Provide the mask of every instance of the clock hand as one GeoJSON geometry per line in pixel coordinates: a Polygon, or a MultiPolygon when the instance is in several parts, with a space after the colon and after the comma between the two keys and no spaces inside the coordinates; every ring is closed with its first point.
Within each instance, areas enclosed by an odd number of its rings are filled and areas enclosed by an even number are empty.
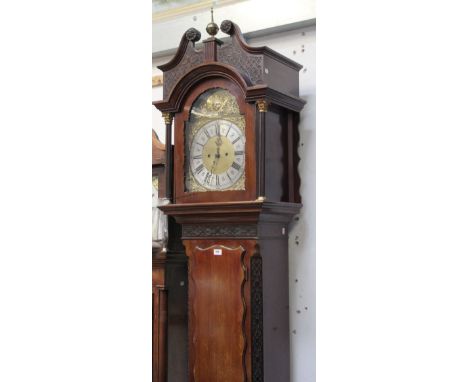
{"type": "Polygon", "coordinates": [[[217,146],[217,151],[215,157],[215,159],[213,167],[214,168],[216,167],[219,161],[220,155],[220,146],[217,146]]]}
{"type": "Polygon", "coordinates": [[[217,134],[216,145],[221,147],[222,143],[221,135],[219,122],[218,121],[216,125],[217,129],[216,127],[217,134]]]}
{"type": "Polygon", "coordinates": [[[221,137],[220,128],[218,124],[216,131],[217,129],[217,137],[215,142],[218,147],[222,145],[222,141],[221,137]]]}
{"type": "Polygon", "coordinates": [[[216,146],[216,152],[214,161],[210,171],[212,174],[216,168],[220,158],[220,148],[223,143],[223,141],[221,137],[219,122],[217,122],[216,125],[217,137],[215,142],[216,146]]]}

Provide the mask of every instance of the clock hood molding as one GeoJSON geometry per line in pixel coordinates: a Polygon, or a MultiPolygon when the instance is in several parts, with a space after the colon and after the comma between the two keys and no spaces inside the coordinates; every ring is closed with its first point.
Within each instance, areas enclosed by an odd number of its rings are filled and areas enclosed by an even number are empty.
{"type": "Polygon", "coordinates": [[[223,78],[235,83],[242,91],[246,98],[248,90],[252,88],[249,78],[235,71],[236,70],[228,65],[216,62],[200,65],[194,68],[182,77],[180,79],[175,85],[167,99],[166,98],[162,101],[153,102],[153,105],[157,107],[161,112],[171,112],[175,113],[180,111],[184,100],[192,88],[199,83],[207,79],[214,78],[223,78]]]}
{"type": "Polygon", "coordinates": [[[254,102],[261,99],[293,111],[299,112],[304,106],[306,102],[299,97],[299,83],[298,72],[302,69],[301,65],[267,47],[253,47],[248,45],[243,37],[239,27],[231,21],[225,20],[221,25],[221,30],[230,36],[230,41],[224,42],[214,37],[210,37],[203,41],[203,47],[194,45],[201,39],[201,33],[192,27],[183,34],[178,51],[171,61],[158,67],[164,72],[163,101],[152,103],[162,112],[175,113],[179,111],[185,97],[192,87],[207,78],[223,78],[228,79],[236,83],[245,95],[246,102],[254,102]]]}

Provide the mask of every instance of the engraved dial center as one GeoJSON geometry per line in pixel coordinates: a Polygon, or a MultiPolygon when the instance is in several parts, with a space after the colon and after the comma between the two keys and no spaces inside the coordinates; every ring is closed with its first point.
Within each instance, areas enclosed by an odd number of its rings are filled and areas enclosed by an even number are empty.
{"type": "Polygon", "coordinates": [[[211,137],[205,145],[203,151],[203,163],[206,168],[211,170],[211,173],[216,174],[220,174],[226,172],[231,166],[235,159],[234,152],[234,147],[230,141],[225,137],[211,137]]]}

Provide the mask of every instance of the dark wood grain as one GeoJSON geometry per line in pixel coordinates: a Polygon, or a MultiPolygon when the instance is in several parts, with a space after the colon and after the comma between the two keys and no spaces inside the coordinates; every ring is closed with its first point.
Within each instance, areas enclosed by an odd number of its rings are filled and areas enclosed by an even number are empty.
{"type": "Polygon", "coordinates": [[[218,50],[218,46],[223,44],[224,43],[220,40],[215,38],[215,37],[211,37],[203,41],[204,46],[205,58],[205,62],[212,62],[217,61],[218,57],[217,50],[218,50]]]}
{"type": "Polygon", "coordinates": [[[249,337],[250,328],[247,310],[249,305],[248,258],[252,242],[220,241],[222,242],[204,241],[190,241],[185,243],[189,257],[189,278],[190,282],[189,301],[190,310],[189,329],[189,337],[191,345],[190,360],[190,381],[215,381],[248,382],[250,373],[249,346],[249,337]],[[222,250],[222,255],[214,255],[214,249],[222,250]]]}

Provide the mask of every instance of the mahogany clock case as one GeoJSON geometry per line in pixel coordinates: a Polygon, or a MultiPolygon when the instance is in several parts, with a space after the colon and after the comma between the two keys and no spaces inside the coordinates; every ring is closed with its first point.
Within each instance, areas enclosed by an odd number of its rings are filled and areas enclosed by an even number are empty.
{"type": "Polygon", "coordinates": [[[168,358],[179,349],[184,356],[168,362],[167,380],[181,382],[287,382],[289,378],[288,225],[301,208],[298,170],[299,114],[305,103],[299,96],[299,64],[266,47],[251,47],[245,41],[238,26],[230,21],[223,21],[220,29],[231,37],[224,42],[216,38],[217,27],[207,28],[213,35],[197,46],[202,34],[192,28],[185,33],[175,56],[170,62],[160,67],[164,75],[164,100],[153,103],[164,115],[166,126],[166,142],[172,142],[172,125],[174,121],[174,155],[170,145],[166,150],[166,196],[172,203],[159,208],[174,221],[178,237],[175,242],[169,237],[169,246],[178,247],[177,240],[181,239],[184,246],[173,250],[173,264],[180,264],[178,278],[185,270],[188,284],[186,312],[180,301],[175,303],[181,310],[171,318],[170,290],[168,305],[168,328],[172,321],[187,324],[187,331],[167,331],[169,345],[168,358]],[[245,188],[223,191],[204,190],[187,192],[184,181],[187,166],[185,134],[192,106],[201,94],[213,88],[225,89],[235,96],[241,113],[245,119],[245,188]],[[185,377],[175,376],[181,370],[186,372],[185,377]]]}

